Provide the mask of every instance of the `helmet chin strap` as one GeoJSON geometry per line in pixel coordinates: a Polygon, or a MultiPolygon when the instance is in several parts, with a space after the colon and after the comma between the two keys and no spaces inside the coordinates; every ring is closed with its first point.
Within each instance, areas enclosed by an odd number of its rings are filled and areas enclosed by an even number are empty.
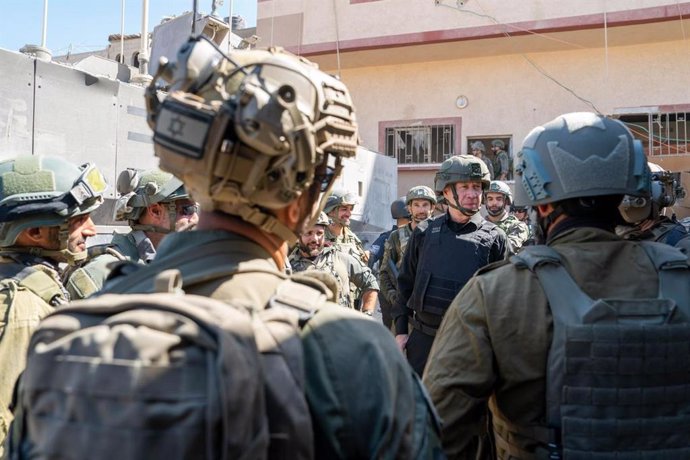
{"type": "Polygon", "coordinates": [[[475,215],[480,209],[474,210],[464,207],[459,204],[459,199],[456,191],[454,185],[451,187],[454,199],[456,204],[454,204],[449,201],[447,201],[448,206],[457,210],[467,217],[471,217],[475,215]]]}
{"type": "MultiPolygon", "coordinates": [[[[165,203],[160,203],[161,205],[166,204],[169,220],[169,227],[165,227],[149,224],[142,224],[138,222],[130,221],[129,223],[131,230],[139,230],[147,232],[166,234],[172,233],[177,231],[175,227],[177,218],[177,209],[174,202],[169,202],[165,203]]],[[[192,230],[194,226],[184,227],[184,230],[192,230]]]]}
{"type": "Polygon", "coordinates": [[[71,266],[77,265],[87,259],[88,254],[87,250],[75,252],[68,249],[69,236],[69,224],[65,221],[59,226],[58,237],[59,249],[49,249],[38,247],[32,247],[14,246],[2,249],[4,251],[18,253],[25,253],[44,258],[60,263],[66,263],[71,266]]]}

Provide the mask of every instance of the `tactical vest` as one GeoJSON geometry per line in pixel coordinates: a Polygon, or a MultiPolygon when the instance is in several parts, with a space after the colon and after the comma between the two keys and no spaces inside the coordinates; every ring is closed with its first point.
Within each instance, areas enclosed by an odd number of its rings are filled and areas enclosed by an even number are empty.
{"type": "Polygon", "coordinates": [[[347,269],[338,256],[337,250],[333,247],[324,248],[314,261],[302,256],[299,252],[299,248],[295,248],[296,255],[290,257],[290,262],[295,273],[311,270],[317,270],[326,272],[334,276],[338,283],[339,292],[337,302],[339,305],[350,308],[354,308],[350,293],[350,283],[347,269]]]}
{"type": "Polygon", "coordinates": [[[478,269],[490,263],[491,246],[497,237],[499,231],[495,225],[483,220],[475,231],[464,234],[457,234],[448,227],[445,216],[425,221],[428,225],[425,231],[425,240],[420,252],[415,279],[415,284],[408,305],[415,313],[414,327],[430,335],[434,335],[448,307],[460,290],[478,269]]]}
{"type": "Polygon", "coordinates": [[[680,240],[688,236],[688,232],[683,225],[674,221],[670,220],[662,223],[651,230],[652,236],[649,240],[661,243],[667,244],[674,247],[680,240]]]}
{"type": "Polygon", "coordinates": [[[399,228],[397,233],[399,246],[398,249],[398,254],[397,267],[400,268],[407,246],[413,231],[409,224],[403,227],[399,228]]]}
{"type": "Polygon", "coordinates": [[[559,253],[547,246],[530,246],[510,259],[517,267],[529,269],[535,273],[546,295],[553,318],[553,339],[548,355],[546,382],[546,427],[515,425],[494,413],[497,446],[516,458],[583,459],[671,459],[690,458],[690,322],[690,272],[685,254],[668,246],[654,243],[641,243],[659,273],[659,294],[655,299],[592,299],[581,290],[563,266],[559,253]],[[541,446],[534,452],[526,452],[511,442],[515,437],[533,439],[541,446]]]}

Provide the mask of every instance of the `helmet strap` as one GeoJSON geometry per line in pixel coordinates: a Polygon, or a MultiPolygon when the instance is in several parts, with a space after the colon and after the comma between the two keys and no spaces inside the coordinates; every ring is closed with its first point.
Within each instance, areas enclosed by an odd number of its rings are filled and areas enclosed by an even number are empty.
{"type": "Polygon", "coordinates": [[[455,205],[449,201],[447,201],[448,206],[457,210],[467,217],[471,217],[475,215],[479,210],[474,210],[464,207],[459,204],[459,198],[455,188],[455,184],[451,184],[451,188],[454,200],[455,200],[455,205]]]}

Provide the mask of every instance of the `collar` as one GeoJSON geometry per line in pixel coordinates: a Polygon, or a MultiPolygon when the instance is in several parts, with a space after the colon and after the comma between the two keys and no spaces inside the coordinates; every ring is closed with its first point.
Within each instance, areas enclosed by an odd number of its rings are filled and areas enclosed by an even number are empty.
{"type": "Polygon", "coordinates": [[[478,212],[471,216],[467,222],[463,223],[459,223],[452,220],[449,212],[446,212],[445,217],[447,226],[454,232],[458,232],[466,230],[470,230],[472,231],[478,229],[481,225],[484,219],[478,212]]]}
{"type": "Polygon", "coordinates": [[[546,243],[550,246],[554,246],[562,244],[594,242],[611,241],[621,241],[622,239],[614,233],[606,229],[588,226],[576,226],[574,227],[566,228],[558,232],[558,233],[549,235],[546,243]]]}

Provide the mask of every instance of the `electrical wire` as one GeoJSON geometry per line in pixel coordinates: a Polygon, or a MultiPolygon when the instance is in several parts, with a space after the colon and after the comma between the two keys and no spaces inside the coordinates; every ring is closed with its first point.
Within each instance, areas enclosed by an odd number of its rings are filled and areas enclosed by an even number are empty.
{"type": "MultiPolygon", "coordinates": [[[[593,102],[581,96],[571,88],[564,84],[544,70],[524,53],[519,53],[521,57],[543,76],[568,92],[582,102],[588,105],[599,115],[603,115],[593,102]]],[[[493,16],[486,14],[486,12],[478,0],[474,0],[484,12],[484,14],[473,11],[462,9],[458,6],[447,5],[438,0],[437,5],[447,7],[462,12],[489,19],[496,24],[505,28],[510,27],[510,25],[500,22],[493,16]]],[[[514,27],[515,29],[535,35],[551,39],[554,37],[548,37],[542,34],[527,30],[514,27]]],[[[514,37],[504,29],[501,34],[512,40],[514,37]]],[[[568,44],[572,44],[562,40],[554,40],[568,44]]],[[[577,47],[584,48],[582,45],[577,47]]]]}
{"type": "Polygon", "coordinates": [[[340,50],[340,42],[339,35],[338,18],[336,0],[332,1],[334,12],[335,29],[336,41],[336,49],[337,69],[337,73],[339,79],[341,77],[341,73],[340,50]]]}

